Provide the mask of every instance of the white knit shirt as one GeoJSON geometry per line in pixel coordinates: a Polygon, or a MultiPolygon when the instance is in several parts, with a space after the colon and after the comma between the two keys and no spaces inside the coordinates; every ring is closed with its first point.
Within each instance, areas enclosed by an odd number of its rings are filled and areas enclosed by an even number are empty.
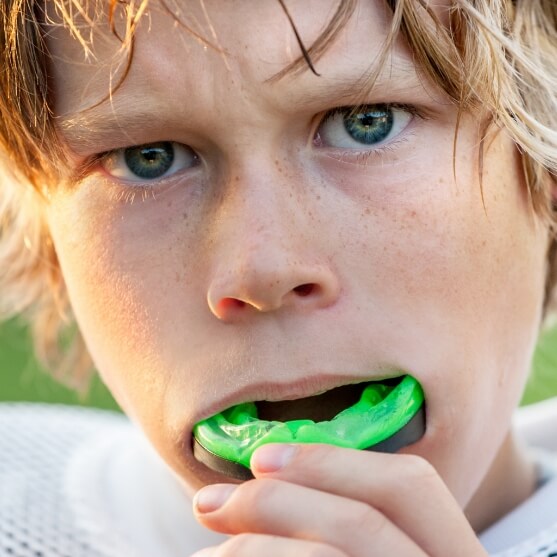
{"type": "MultiPolygon", "coordinates": [[[[136,429],[125,417],[113,412],[54,405],[3,403],[0,407],[0,557],[185,557],[198,550],[226,539],[203,528],[193,518],[190,502],[178,480],[136,429]]],[[[547,481],[532,497],[481,535],[480,539],[491,555],[499,557],[557,557],[557,458],[544,453],[547,481]]],[[[525,410],[521,426],[527,436],[548,449],[557,450],[557,401],[553,401],[525,410]],[[551,442],[541,443],[543,431],[556,433],[549,436],[551,442]]]]}
{"type": "Polygon", "coordinates": [[[182,486],[140,433],[125,417],[113,412],[56,405],[0,404],[0,557],[186,557],[200,548],[219,543],[224,538],[201,527],[193,518],[191,503],[182,486]]]}

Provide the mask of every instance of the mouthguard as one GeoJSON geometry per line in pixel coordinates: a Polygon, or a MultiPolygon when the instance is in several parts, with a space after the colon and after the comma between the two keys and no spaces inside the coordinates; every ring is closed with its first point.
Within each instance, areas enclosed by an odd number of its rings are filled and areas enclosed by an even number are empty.
{"type": "Polygon", "coordinates": [[[268,421],[259,419],[256,403],[251,402],[241,403],[198,423],[194,428],[193,450],[195,458],[213,470],[241,480],[254,478],[249,468],[252,453],[260,446],[270,443],[324,443],[347,448],[385,452],[395,452],[401,448],[419,440],[425,432],[424,394],[420,384],[412,376],[404,375],[398,384],[393,385],[392,381],[365,383],[359,401],[340,412],[329,421],[316,422],[306,419],[284,421],[268,421]]]}

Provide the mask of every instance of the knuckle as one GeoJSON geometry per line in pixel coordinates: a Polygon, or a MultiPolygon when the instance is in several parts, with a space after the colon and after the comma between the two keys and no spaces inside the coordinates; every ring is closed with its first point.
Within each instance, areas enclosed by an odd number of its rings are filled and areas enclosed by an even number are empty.
{"type": "Polygon", "coordinates": [[[239,487],[239,489],[242,495],[243,505],[253,511],[259,511],[268,506],[270,501],[272,501],[279,487],[280,483],[278,480],[268,479],[259,479],[246,482],[239,487]]]}
{"type": "Polygon", "coordinates": [[[404,457],[399,461],[402,467],[401,476],[405,478],[406,482],[416,483],[420,484],[436,482],[438,481],[438,475],[433,465],[424,458],[417,455],[400,455],[404,457]]]}
{"type": "Polygon", "coordinates": [[[338,525],[340,531],[344,535],[348,534],[356,539],[364,533],[368,536],[371,535],[377,535],[381,530],[387,526],[388,522],[387,518],[379,511],[364,503],[360,503],[356,502],[350,512],[346,513],[343,520],[340,521],[338,525]]]}

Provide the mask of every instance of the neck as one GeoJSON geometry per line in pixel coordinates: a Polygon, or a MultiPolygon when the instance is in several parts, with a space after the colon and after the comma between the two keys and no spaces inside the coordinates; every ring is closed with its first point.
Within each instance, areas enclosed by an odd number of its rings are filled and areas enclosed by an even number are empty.
{"type": "Polygon", "coordinates": [[[537,479],[535,466],[533,462],[528,456],[524,446],[515,437],[513,433],[509,432],[487,474],[480,486],[465,509],[465,513],[470,523],[476,532],[480,533],[525,500],[535,491],[537,479]]]}

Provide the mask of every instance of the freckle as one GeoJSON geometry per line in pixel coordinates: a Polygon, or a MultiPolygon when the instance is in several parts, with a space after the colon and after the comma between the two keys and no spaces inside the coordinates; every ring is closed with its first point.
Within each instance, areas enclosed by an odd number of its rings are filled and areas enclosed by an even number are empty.
{"type": "Polygon", "coordinates": [[[369,207],[368,206],[365,210],[365,214],[367,215],[371,214],[371,211],[369,207]]]}
{"type": "Polygon", "coordinates": [[[182,214],[182,218],[185,220],[187,220],[188,216],[188,213],[186,212],[182,214]]]}
{"type": "Polygon", "coordinates": [[[238,175],[236,175],[234,179],[237,183],[238,182],[240,181],[240,176],[238,175]]]}

